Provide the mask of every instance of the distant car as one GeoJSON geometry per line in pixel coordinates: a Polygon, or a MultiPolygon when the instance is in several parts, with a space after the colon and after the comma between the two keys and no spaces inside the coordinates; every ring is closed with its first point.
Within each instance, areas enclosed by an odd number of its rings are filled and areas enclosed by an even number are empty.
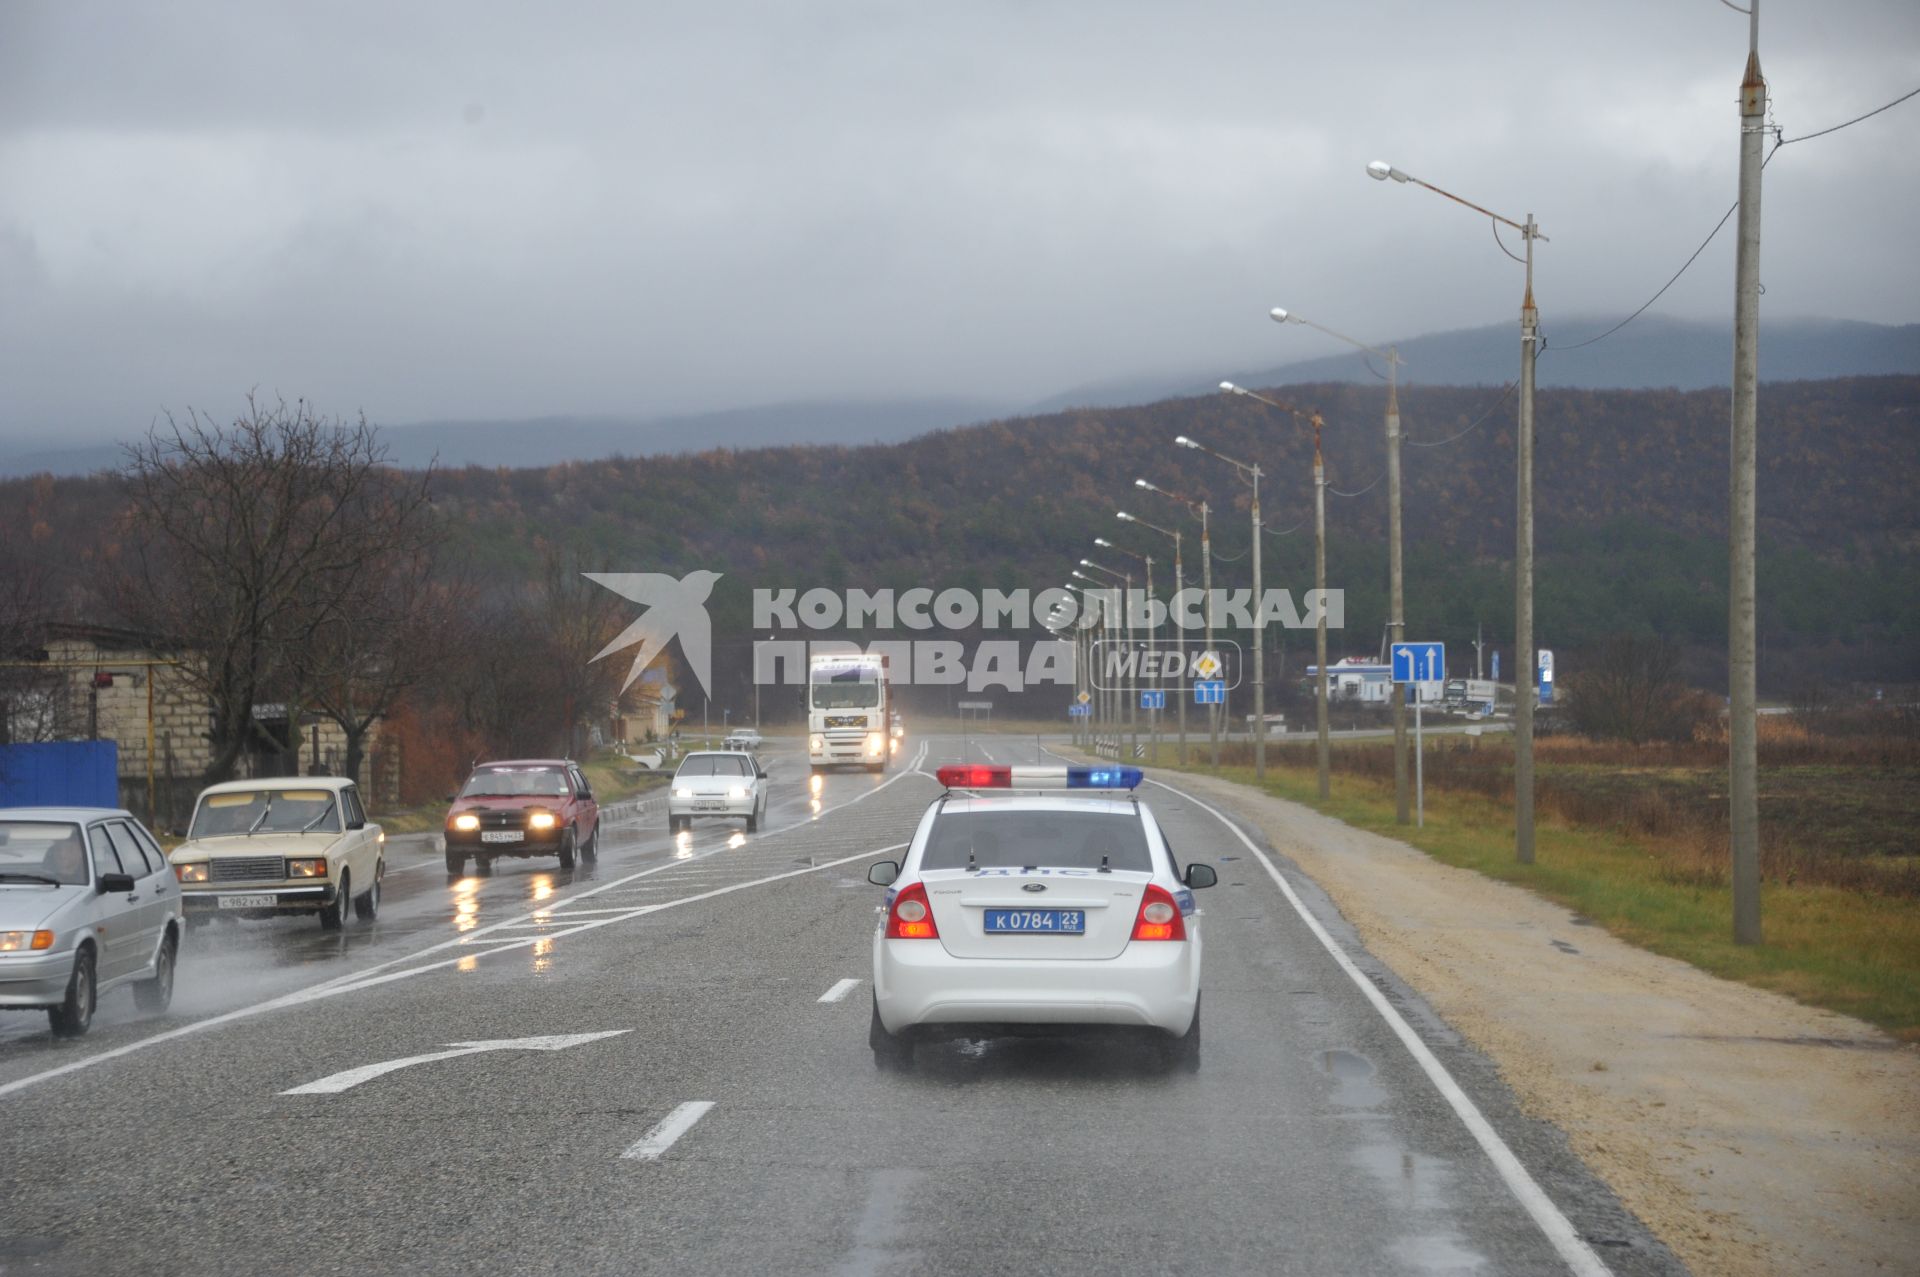
{"type": "Polygon", "coordinates": [[[499,760],[478,765],[451,805],[445,825],[445,859],[448,873],[459,875],[470,857],[478,874],[490,873],[494,859],[554,856],[562,870],[571,870],[578,859],[590,862],[597,859],[599,823],[598,806],[584,773],[570,760],[499,760]]]}
{"type": "Polygon", "coordinates": [[[744,729],[735,729],[727,735],[723,741],[723,748],[727,750],[742,750],[755,753],[764,746],[764,738],[757,730],[749,728],[744,729]]]}
{"type": "Polygon", "coordinates": [[[190,921],[217,916],[259,918],[316,913],[324,930],[340,930],[350,914],[371,923],[378,915],[384,876],[384,831],[368,818],[354,782],[343,778],[310,777],[246,780],[213,785],[200,794],[186,840],[169,855],[190,921]]]}
{"type": "Polygon", "coordinates": [[[694,818],[708,816],[744,818],[747,832],[757,831],[764,817],[768,798],[768,774],[756,756],[748,753],[724,751],[700,751],[687,754],[677,769],[670,786],[668,801],[669,830],[674,831],[690,828],[694,818]]]}
{"type": "Polygon", "coordinates": [[[124,810],[96,808],[19,808],[0,810],[0,1009],[45,1008],[56,1036],[79,1037],[88,1031],[100,995],[124,984],[132,984],[137,1003],[145,1011],[164,1011],[170,1004],[180,943],[186,926],[180,892],[159,845],[140,822],[124,810]]]}
{"type": "Polygon", "coordinates": [[[1204,862],[1180,869],[1150,810],[1128,792],[1140,783],[1141,770],[1130,767],[1021,767],[963,765],[938,768],[937,777],[949,790],[928,807],[902,861],[874,863],[868,879],[888,889],[873,947],[873,1010],[868,1040],[879,1068],[910,1066],[915,1043],[931,1039],[1137,1030],[1149,1037],[1169,1067],[1199,1068],[1202,934],[1192,890],[1215,885],[1218,873],[1204,862]]]}

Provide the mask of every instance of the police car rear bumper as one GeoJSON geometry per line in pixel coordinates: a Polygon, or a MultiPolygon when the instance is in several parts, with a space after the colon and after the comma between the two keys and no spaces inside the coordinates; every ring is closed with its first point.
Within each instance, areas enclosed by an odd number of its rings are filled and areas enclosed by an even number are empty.
{"type": "Polygon", "coordinates": [[[1201,963],[1199,941],[1132,942],[1113,960],[1065,960],[956,959],[936,941],[875,939],[874,994],[881,1022],[891,1034],[923,1028],[938,1036],[937,1025],[1126,1026],[1153,1028],[1179,1035],[1190,1027],[1198,1001],[1201,963]]]}

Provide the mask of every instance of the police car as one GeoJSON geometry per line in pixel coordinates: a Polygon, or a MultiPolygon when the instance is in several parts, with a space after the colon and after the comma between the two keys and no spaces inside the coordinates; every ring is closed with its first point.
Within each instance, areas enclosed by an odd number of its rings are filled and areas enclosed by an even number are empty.
{"type": "Polygon", "coordinates": [[[936,770],[946,791],[924,814],[901,864],[886,860],[870,867],[869,880],[888,889],[873,947],[873,1012],[869,1041],[879,1068],[910,1066],[915,1042],[955,1037],[1042,1036],[1132,1028],[1149,1036],[1169,1066],[1197,1070],[1200,1045],[1201,928],[1191,889],[1214,886],[1218,875],[1205,863],[1179,867],[1151,812],[1132,792],[1142,780],[1139,768],[959,765],[936,770]]]}

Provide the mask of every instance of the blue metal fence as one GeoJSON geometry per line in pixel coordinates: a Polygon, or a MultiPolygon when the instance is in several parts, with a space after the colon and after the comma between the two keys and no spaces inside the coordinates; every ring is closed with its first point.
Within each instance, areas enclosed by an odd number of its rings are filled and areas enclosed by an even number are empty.
{"type": "Polygon", "coordinates": [[[0,807],[47,806],[120,807],[117,779],[117,744],[111,740],[0,744],[0,807]]]}

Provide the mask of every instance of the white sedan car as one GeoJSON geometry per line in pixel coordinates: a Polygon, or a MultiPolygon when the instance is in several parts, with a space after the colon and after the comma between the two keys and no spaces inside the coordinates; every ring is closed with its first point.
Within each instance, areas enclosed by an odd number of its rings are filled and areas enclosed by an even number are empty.
{"type": "Polygon", "coordinates": [[[1048,1036],[1131,1027],[1150,1036],[1169,1066],[1198,1069],[1200,1041],[1201,928],[1191,889],[1214,886],[1218,874],[1206,863],[1179,868],[1149,808],[1128,792],[1140,783],[1140,769],[1128,767],[1015,767],[966,765],[940,768],[936,775],[949,792],[929,806],[900,865],[887,860],[870,867],[869,880],[889,888],[873,945],[873,1013],[869,1039],[878,1067],[907,1067],[916,1041],[955,1037],[1048,1036]]]}
{"type": "Polygon", "coordinates": [[[695,817],[721,817],[744,818],[747,832],[757,831],[766,811],[769,775],[753,754],[733,751],[696,751],[684,756],[671,782],[667,805],[670,831],[689,829],[695,817]]]}

